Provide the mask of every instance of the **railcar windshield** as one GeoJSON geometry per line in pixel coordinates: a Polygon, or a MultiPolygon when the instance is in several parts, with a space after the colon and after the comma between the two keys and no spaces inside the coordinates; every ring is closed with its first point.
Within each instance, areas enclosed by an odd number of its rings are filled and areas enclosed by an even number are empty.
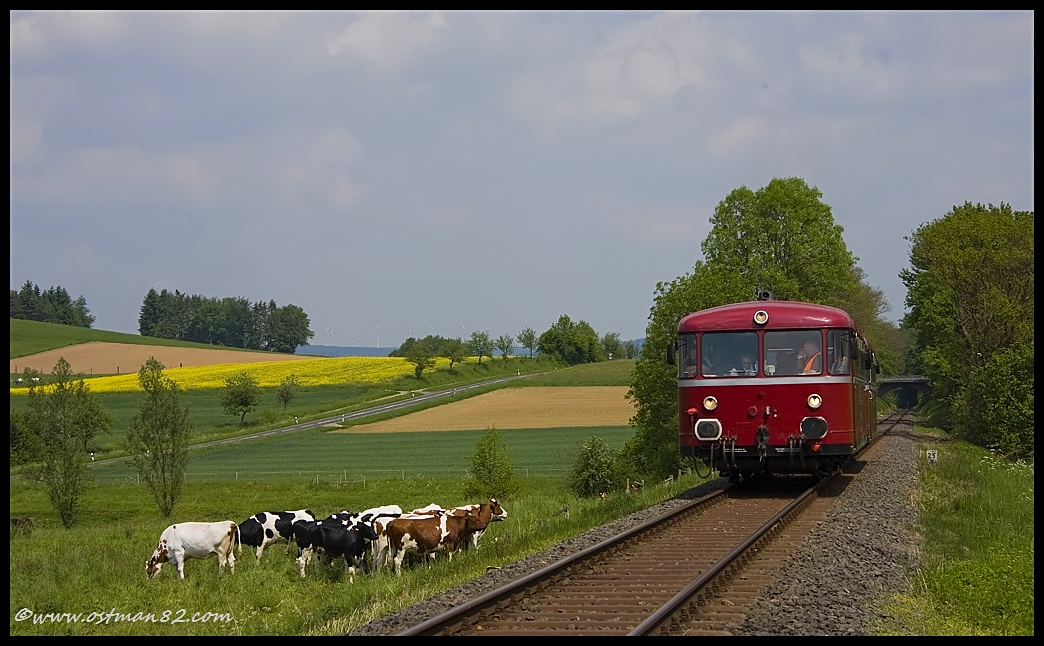
{"type": "Polygon", "coordinates": [[[758,336],[756,332],[715,332],[702,334],[700,352],[700,374],[704,377],[714,377],[757,376],[759,372],[758,336]]]}
{"type": "Polygon", "coordinates": [[[821,333],[817,330],[795,330],[791,331],[766,331],[764,335],[765,355],[765,374],[780,376],[809,375],[817,375],[822,373],[823,365],[822,344],[821,333]]]}

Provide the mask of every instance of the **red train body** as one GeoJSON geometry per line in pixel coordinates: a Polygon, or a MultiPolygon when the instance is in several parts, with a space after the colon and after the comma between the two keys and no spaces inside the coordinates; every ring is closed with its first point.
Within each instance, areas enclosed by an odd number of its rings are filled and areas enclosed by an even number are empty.
{"type": "Polygon", "coordinates": [[[668,354],[669,363],[678,352],[679,420],[679,445],[682,455],[698,458],[736,481],[760,473],[807,473],[822,477],[835,472],[876,436],[876,364],[872,349],[844,310],[815,304],[773,300],[767,296],[761,300],[727,305],[692,313],[678,323],[678,338],[668,354]]]}

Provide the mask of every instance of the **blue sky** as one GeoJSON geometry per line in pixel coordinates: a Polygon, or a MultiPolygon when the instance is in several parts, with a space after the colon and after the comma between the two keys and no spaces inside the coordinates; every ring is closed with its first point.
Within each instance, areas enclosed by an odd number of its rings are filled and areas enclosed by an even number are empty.
{"type": "Polygon", "coordinates": [[[309,315],[317,344],[397,346],[407,335],[516,334],[526,326],[542,333],[564,314],[626,339],[643,337],[656,285],[692,270],[716,205],[740,185],[757,190],[775,177],[797,176],[819,189],[871,283],[885,292],[895,321],[904,313],[905,290],[897,274],[908,265],[910,232],[966,201],[1033,210],[1033,11],[1014,12],[374,12],[11,12],[11,289],[27,281],[85,296],[99,329],[136,333],[139,309],[149,288],[299,305],[309,315]]]}

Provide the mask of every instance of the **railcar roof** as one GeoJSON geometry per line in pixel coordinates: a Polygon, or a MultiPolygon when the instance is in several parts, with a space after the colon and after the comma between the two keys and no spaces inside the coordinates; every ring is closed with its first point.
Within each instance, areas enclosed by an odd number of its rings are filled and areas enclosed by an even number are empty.
{"type": "Polygon", "coordinates": [[[817,304],[789,301],[765,300],[730,304],[699,311],[688,315],[681,319],[678,326],[678,333],[724,330],[813,328],[856,328],[852,319],[844,310],[817,304]],[[753,320],[754,313],[760,310],[765,310],[769,316],[768,322],[762,326],[756,325],[753,320]]]}

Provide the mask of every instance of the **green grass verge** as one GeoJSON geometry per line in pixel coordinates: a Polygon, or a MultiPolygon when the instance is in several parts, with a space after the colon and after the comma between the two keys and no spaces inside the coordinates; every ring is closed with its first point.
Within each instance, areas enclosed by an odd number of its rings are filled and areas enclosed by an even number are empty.
{"type": "Polygon", "coordinates": [[[923,442],[920,447],[920,535],[924,538],[921,548],[923,564],[912,575],[912,587],[907,593],[893,596],[883,604],[883,612],[891,618],[880,622],[876,632],[889,635],[1034,635],[1034,465],[999,459],[987,450],[960,442],[923,442]],[[924,454],[927,449],[938,450],[938,463],[929,465],[924,454]]]}

